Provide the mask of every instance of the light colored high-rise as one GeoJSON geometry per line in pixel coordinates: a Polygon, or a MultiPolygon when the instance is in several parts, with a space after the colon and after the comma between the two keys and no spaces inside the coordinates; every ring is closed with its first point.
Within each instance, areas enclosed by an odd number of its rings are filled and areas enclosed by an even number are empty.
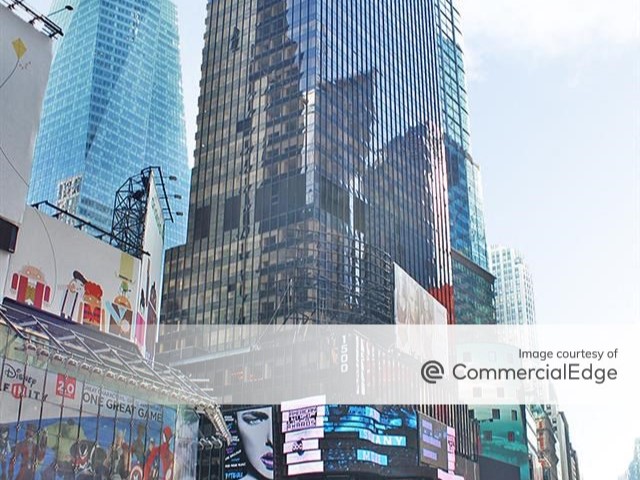
{"type": "Polygon", "coordinates": [[[498,324],[517,325],[535,325],[535,307],[532,277],[528,267],[522,255],[515,249],[503,246],[493,245],[490,249],[490,270],[496,277],[496,312],[498,324]]]}

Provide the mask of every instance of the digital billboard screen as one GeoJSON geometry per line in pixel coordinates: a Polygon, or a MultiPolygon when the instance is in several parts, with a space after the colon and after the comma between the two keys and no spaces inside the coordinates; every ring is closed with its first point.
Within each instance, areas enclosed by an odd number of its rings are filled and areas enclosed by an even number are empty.
{"type": "Polygon", "coordinates": [[[269,406],[253,407],[235,410],[229,410],[224,413],[225,421],[232,437],[232,441],[227,447],[225,453],[225,480],[236,480],[243,479],[262,480],[274,478],[274,467],[275,463],[273,435],[273,408],[269,406]]]}
{"type": "Polygon", "coordinates": [[[320,446],[320,441],[324,436],[324,423],[326,411],[326,401],[324,395],[286,402],[281,405],[282,419],[282,426],[281,431],[284,437],[283,450],[286,466],[286,473],[290,476],[324,472],[323,456],[320,446]]]}
{"type": "Polygon", "coordinates": [[[393,478],[425,474],[424,469],[418,466],[418,433],[416,413],[413,409],[399,406],[335,405],[328,405],[326,418],[324,423],[325,437],[322,443],[325,468],[326,473],[356,472],[383,475],[393,478]]]}
{"type": "Polygon", "coordinates": [[[448,434],[448,427],[432,418],[423,414],[419,414],[419,432],[420,436],[419,443],[419,455],[420,463],[428,465],[445,470],[449,469],[448,434]]]}

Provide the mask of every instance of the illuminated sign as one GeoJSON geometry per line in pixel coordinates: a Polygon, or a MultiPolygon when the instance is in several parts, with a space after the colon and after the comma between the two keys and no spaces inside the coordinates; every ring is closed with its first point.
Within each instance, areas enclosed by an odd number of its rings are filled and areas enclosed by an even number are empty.
{"type": "Polygon", "coordinates": [[[357,452],[357,461],[365,461],[374,463],[378,465],[384,466],[388,465],[388,455],[379,454],[370,450],[366,450],[358,449],[357,452]]]}
{"type": "Polygon", "coordinates": [[[447,433],[448,455],[448,468],[450,472],[455,471],[456,463],[456,430],[452,427],[447,427],[447,433]]]}
{"type": "Polygon", "coordinates": [[[260,480],[269,480],[274,478],[274,474],[273,427],[273,410],[271,406],[265,407],[255,407],[225,412],[225,420],[232,437],[232,442],[225,450],[225,480],[231,480],[249,478],[260,480]]]}
{"type": "MultiPolygon", "coordinates": [[[[447,470],[449,466],[448,437],[448,431],[447,426],[425,415],[419,414],[419,453],[420,463],[447,470]]],[[[454,452],[455,450],[455,429],[454,431],[454,452]]]]}
{"type": "Polygon", "coordinates": [[[402,447],[406,446],[406,437],[402,436],[392,435],[384,435],[374,434],[365,430],[358,432],[360,439],[367,440],[373,443],[378,445],[389,446],[402,447]]]}
{"type": "Polygon", "coordinates": [[[282,426],[281,430],[284,435],[283,450],[287,467],[287,474],[291,476],[305,474],[324,472],[324,465],[319,439],[324,438],[324,416],[326,412],[326,400],[324,396],[319,396],[285,402],[281,405],[282,419],[282,426]]]}

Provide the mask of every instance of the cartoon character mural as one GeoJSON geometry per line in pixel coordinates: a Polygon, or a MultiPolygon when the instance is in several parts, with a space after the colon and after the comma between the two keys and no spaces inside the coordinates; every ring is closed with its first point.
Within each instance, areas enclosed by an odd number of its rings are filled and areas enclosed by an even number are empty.
{"type": "Polygon", "coordinates": [[[73,279],[68,284],[66,288],[62,303],[60,316],[67,319],[73,320],[76,307],[83,298],[85,293],[85,287],[87,281],[83,274],[76,270],[73,273],[73,279]]]}
{"type": "Polygon", "coordinates": [[[36,472],[40,463],[44,460],[47,446],[47,437],[45,431],[38,432],[36,425],[30,422],[26,427],[25,438],[16,444],[9,465],[9,478],[17,480],[34,480],[36,472]],[[18,472],[14,478],[14,473],[16,469],[16,465],[18,465],[18,472]]]}
{"type": "Polygon", "coordinates": [[[107,463],[110,480],[123,480],[128,478],[130,469],[131,457],[131,449],[129,444],[125,441],[127,432],[124,430],[118,430],[116,433],[116,437],[114,442],[109,451],[109,454],[107,458],[107,463]]]}
{"type": "Polygon", "coordinates": [[[128,295],[130,291],[129,285],[126,281],[122,281],[119,295],[116,296],[112,302],[107,302],[105,307],[108,319],[108,325],[109,333],[128,339],[131,337],[131,333],[133,322],[133,310],[128,295]]]}
{"type": "Polygon", "coordinates": [[[24,265],[20,271],[13,274],[11,282],[11,291],[15,291],[15,300],[20,303],[32,306],[42,310],[45,304],[49,304],[52,300],[52,295],[51,288],[46,282],[44,275],[40,269],[31,265],[24,265]]]}
{"type": "Polygon", "coordinates": [[[79,440],[71,447],[72,464],[76,480],[86,480],[107,479],[107,469],[105,466],[107,455],[104,449],[94,442],[89,440],[79,440]]]}
{"type": "Polygon", "coordinates": [[[101,330],[103,323],[104,311],[102,307],[102,300],[103,292],[102,288],[99,284],[89,281],[87,281],[84,286],[84,293],[82,301],[81,319],[81,323],[89,325],[101,330]]]}
{"type": "Polygon", "coordinates": [[[169,426],[165,426],[162,433],[162,440],[160,445],[156,447],[151,447],[145,463],[144,472],[144,480],[164,480],[173,478],[173,467],[174,457],[171,444],[172,436],[172,431],[169,426]]]}

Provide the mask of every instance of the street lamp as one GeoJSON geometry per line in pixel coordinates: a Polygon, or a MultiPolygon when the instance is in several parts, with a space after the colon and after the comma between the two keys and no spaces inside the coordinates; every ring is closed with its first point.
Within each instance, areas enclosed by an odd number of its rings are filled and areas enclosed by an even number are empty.
{"type": "Polygon", "coordinates": [[[74,9],[75,8],[71,5],[67,4],[62,8],[53,12],[50,13],[46,16],[50,17],[59,13],[63,11],[73,11],[74,9]]]}

